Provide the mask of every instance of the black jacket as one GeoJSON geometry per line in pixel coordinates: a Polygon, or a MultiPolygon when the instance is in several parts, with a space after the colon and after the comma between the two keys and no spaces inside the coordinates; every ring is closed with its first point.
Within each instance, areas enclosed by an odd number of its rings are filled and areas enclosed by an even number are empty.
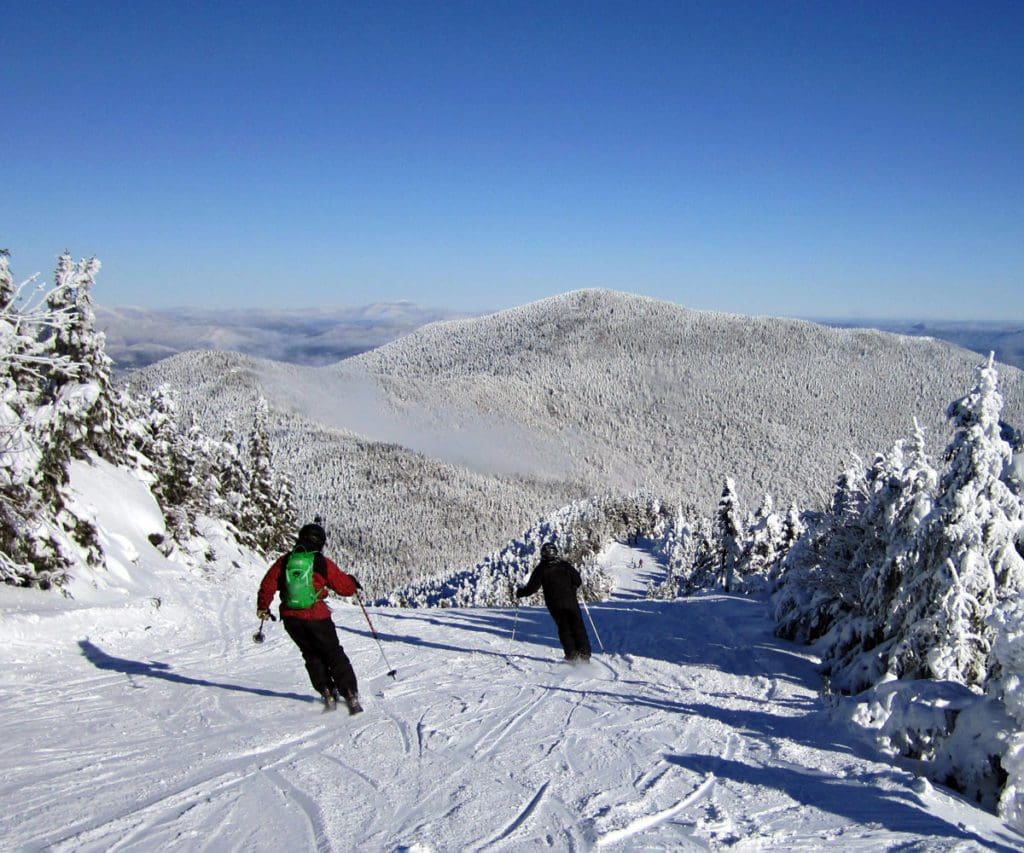
{"type": "Polygon", "coordinates": [[[549,609],[570,607],[577,604],[577,589],[581,586],[582,580],[576,568],[569,562],[561,558],[541,559],[533,571],[526,585],[517,589],[517,597],[525,597],[533,594],[541,587],[545,603],[549,609]]]}

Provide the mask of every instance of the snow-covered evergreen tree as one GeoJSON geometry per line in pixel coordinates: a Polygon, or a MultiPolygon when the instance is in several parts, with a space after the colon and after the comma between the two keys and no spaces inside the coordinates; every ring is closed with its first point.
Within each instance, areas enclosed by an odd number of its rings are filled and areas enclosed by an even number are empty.
{"type": "Polygon", "coordinates": [[[1013,454],[1001,434],[999,418],[1002,406],[993,357],[977,369],[976,384],[968,396],[950,405],[947,413],[956,431],[947,451],[948,467],[940,480],[938,498],[922,528],[918,562],[904,586],[905,614],[894,653],[896,672],[903,677],[932,677],[980,686],[985,681],[992,634],[986,620],[1000,601],[1024,590],[1024,559],[1015,547],[1024,522],[1022,502],[1001,479],[1013,454]]]}
{"type": "Polygon", "coordinates": [[[296,519],[290,482],[272,466],[265,431],[265,407],[257,412],[247,454],[240,451],[232,426],[228,425],[221,439],[209,439],[192,417],[186,429],[179,425],[177,394],[164,384],[150,393],[138,448],[145,458],[145,467],[153,479],[152,489],[160,504],[173,537],[182,543],[198,533],[196,523],[201,516],[219,518],[229,523],[239,541],[266,554],[286,546],[295,529],[296,519]]]}
{"type": "Polygon", "coordinates": [[[874,682],[880,674],[878,663],[865,653],[878,644],[885,603],[877,600],[874,576],[885,564],[889,538],[889,521],[900,498],[903,464],[903,446],[899,441],[889,453],[877,455],[865,476],[866,495],[856,525],[859,537],[843,575],[858,582],[860,594],[849,598],[847,605],[821,644],[821,654],[833,688],[842,692],[855,691],[874,682]],[[850,682],[866,681],[862,686],[850,687],[850,682]],[[873,674],[865,676],[864,669],[873,674]]]}
{"type": "Polygon", "coordinates": [[[44,330],[42,340],[56,358],[51,358],[40,402],[50,408],[45,417],[51,452],[59,451],[80,458],[93,449],[112,459],[124,448],[126,427],[120,422],[121,400],[112,383],[112,363],[104,349],[104,335],[96,329],[91,293],[101,264],[94,258],[74,262],[66,251],[60,257],[55,275],[55,286],[47,296],[46,302],[52,316],[61,319],[44,330]]]}
{"type": "Polygon", "coordinates": [[[144,468],[152,478],[151,489],[163,511],[171,535],[179,540],[190,536],[192,527],[184,507],[190,490],[189,481],[190,459],[180,440],[176,394],[169,386],[163,385],[153,390],[149,395],[142,419],[136,448],[142,455],[144,468]]]}
{"type": "Polygon", "coordinates": [[[726,478],[718,505],[716,516],[716,531],[719,561],[719,577],[723,589],[727,592],[732,591],[734,574],[742,555],[741,534],[738,503],[734,479],[726,478]]]}
{"type": "Polygon", "coordinates": [[[717,569],[717,555],[714,543],[713,521],[700,515],[695,508],[680,505],[672,523],[665,526],[664,534],[652,543],[652,552],[666,566],[666,575],[661,581],[650,585],[647,592],[648,598],[671,599],[685,596],[697,590],[712,587],[717,569]]]}
{"type": "Polygon", "coordinates": [[[853,609],[847,622],[837,631],[832,644],[822,650],[835,689],[852,694],[879,682],[890,672],[892,647],[907,606],[906,583],[917,563],[921,522],[931,512],[938,476],[926,452],[923,430],[915,420],[915,434],[909,445],[899,444],[875,468],[874,488],[864,513],[865,540],[853,559],[853,571],[861,573],[859,605],[853,609]]]}
{"type": "Polygon", "coordinates": [[[268,404],[261,396],[257,401],[248,446],[248,467],[247,500],[241,516],[241,529],[264,554],[287,548],[294,534],[296,514],[292,504],[293,492],[290,482],[284,479],[273,464],[268,433],[268,404]]]}
{"type": "Polygon", "coordinates": [[[747,521],[742,543],[742,554],[740,560],[740,574],[744,589],[751,592],[756,587],[767,586],[772,570],[788,548],[785,518],[776,512],[770,495],[765,494],[761,505],[747,521]]]}
{"type": "Polygon", "coordinates": [[[782,538],[779,557],[773,566],[771,574],[774,579],[779,563],[806,531],[806,526],[803,521],[802,513],[794,501],[789,507],[783,521],[782,538]]]}
{"type": "Polygon", "coordinates": [[[213,468],[220,489],[219,494],[224,501],[223,516],[236,530],[241,530],[243,511],[247,498],[249,476],[246,468],[244,455],[233,417],[225,418],[219,437],[211,446],[213,468]]]}
{"type": "Polygon", "coordinates": [[[16,291],[13,276],[10,271],[10,252],[6,249],[0,249],[0,312],[6,312],[10,308],[15,297],[16,291]]]}
{"type": "Polygon", "coordinates": [[[988,692],[1003,703],[1007,711],[1017,724],[1017,731],[1011,737],[1001,763],[1007,776],[999,804],[999,813],[1019,830],[1024,831],[1024,596],[1014,595],[1003,600],[989,617],[989,626],[993,629],[992,660],[995,676],[988,688],[988,692]]]}
{"type": "Polygon", "coordinates": [[[0,470],[3,474],[0,490],[0,543],[4,582],[45,587],[62,584],[77,548],[87,560],[94,562],[101,556],[94,526],[67,508],[67,467],[71,457],[70,435],[78,436],[81,413],[91,404],[91,396],[69,386],[58,388],[59,381],[69,381],[79,373],[78,352],[62,345],[74,317],[53,293],[61,289],[60,283],[40,299],[19,300],[10,272],[7,252],[0,255],[0,289],[6,304],[0,316],[0,384],[3,396],[0,412],[0,470]]]}
{"type": "Polygon", "coordinates": [[[807,531],[785,555],[774,573],[779,586],[772,599],[777,634],[801,642],[811,642],[823,636],[856,607],[859,596],[859,577],[850,568],[853,557],[863,540],[862,518],[868,494],[867,476],[863,469],[851,468],[841,474],[837,481],[831,505],[827,512],[806,513],[803,519],[807,531]]]}

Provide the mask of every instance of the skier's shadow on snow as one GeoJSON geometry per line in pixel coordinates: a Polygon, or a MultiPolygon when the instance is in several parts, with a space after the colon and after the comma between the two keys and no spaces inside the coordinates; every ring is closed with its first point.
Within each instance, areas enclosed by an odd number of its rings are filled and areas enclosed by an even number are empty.
{"type": "MultiPolygon", "coordinates": [[[[378,631],[377,637],[382,641],[407,644],[414,646],[464,654],[468,652],[481,655],[504,659],[508,657],[504,652],[479,649],[468,649],[464,646],[460,646],[427,640],[415,635],[391,633],[378,631]]],[[[521,654],[517,650],[514,656],[521,661],[530,661],[547,662],[547,658],[521,654]]],[[[369,638],[373,636],[369,631],[353,630],[348,632],[369,638]]]]}
{"type": "Polygon", "coordinates": [[[780,790],[797,802],[850,819],[859,824],[880,824],[888,830],[921,837],[942,837],[974,841],[980,848],[1010,851],[1020,850],[1018,837],[1006,836],[1007,845],[992,846],[990,841],[925,810],[917,805],[912,794],[865,784],[863,779],[848,781],[811,769],[803,771],[775,766],[760,767],[717,756],[665,754],[665,760],[702,776],[711,773],[719,779],[728,779],[755,788],[768,788],[780,790]]]}
{"type": "Polygon", "coordinates": [[[221,682],[181,675],[171,671],[169,664],[156,661],[146,662],[115,657],[103,651],[86,638],[78,643],[84,656],[98,669],[119,672],[129,676],[143,676],[183,684],[210,687],[268,697],[284,698],[306,702],[317,702],[316,698],[307,695],[288,693],[221,682]]]}
{"type": "MultiPolygon", "coordinates": [[[[487,634],[503,639],[512,639],[512,632],[514,627],[516,641],[533,642],[552,640],[557,644],[557,636],[553,629],[553,624],[545,609],[523,607],[517,615],[497,611],[475,611],[471,608],[446,610],[444,620],[426,614],[421,611],[405,612],[400,614],[400,619],[425,622],[449,631],[455,628],[466,631],[487,634]]],[[[417,645],[431,645],[409,636],[391,635],[396,639],[411,642],[417,645]]]]}
{"type": "MultiPolygon", "coordinates": [[[[859,754],[857,748],[839,740],[828,740],[820,734],[820,701],[813,697],[789,703],[789,707],[805,711],[804,714],[782,715],[759,711],[723,708],[711,704],[686,702],[644,694],[631,695],[591,689],[578,689],[553,685],[548,688],[558,692],[576,694],[582,697],[603,697],[610,703],[625,703],[632,707],[647,707],[661,711],[696,718],[716,719],[737,730],[753,737],[769,739],[782,738],[816,748],[851,754],[859,754]]],[[[650,687],[644,682],[621,681],[620,684],[632,684],[642,687],[650,687]]]]}
{"type": "MultiPolygon", "coordinates": [[[[455,629],[486,634],[497,637],[506,642],[513,640],[513,627],[516,652],[522,649],[521,643],[548,643],[558,647],[558,640],[548,613],[537,608],[530,610],[522,607],[517,617],[510,613],[506,615],[500,612],[453,608],[445,611],[445,619],[439,619],[429,615],[427,610],[407,610],[391,614],[395,618],[405,621],[422,622],[451,631],[455,629]]],[[[466,647],[446,644],[425,640],[418,636],[378,630],[377,635],[380,640],[402,643],[447,651],[467,652],[466,647]]],[[[364,629],[346,628],[346,632],[368,637],[373,635],[364,629]]],[[[475,653],[505,657],[503,652],[474,649],[475,653]]],[[[517,654],[522,660],[531,658],[517,654]]]]}
{"type": "Polygon", "coordinates": [[[761,711],[719,707],[710,703],[688,702],[678,702],[650,697],[637,697],[636,704],[705,719],[716,719],[728,726],[755,738],[774,739],[781,738],[814,748],[827,749],[833,752],[871,757],[871,753],[838,738],[829,739],[821,734],[822,724],[820,702],[815,696],[796,702],[790,703],[790,707],[804,710],[805,714],[783,715],[761,711]]]}

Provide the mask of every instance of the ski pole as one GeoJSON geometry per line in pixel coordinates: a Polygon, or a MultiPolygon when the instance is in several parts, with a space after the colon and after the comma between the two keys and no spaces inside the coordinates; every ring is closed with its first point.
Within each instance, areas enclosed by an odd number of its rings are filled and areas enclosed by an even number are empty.
{"type": "Polygon", "coordinates": [[[364,605],[361,597],[357,590],[356,597],[379,649],[383,660],[388,668],[387,675],[396,680],[397,671],[391,667],[387,659],[382,645],[375,629],[364,605]]]}
{"type": "Polygon", "coordinates": [[[589,621],[600,646],[602,651],[605,651],[605,648],[593,620],[587,605],[585,599],[582,599],[583,608],[587,615],[589,621]]]}
{"type": "MultiPolygon", "coordinates": [[[[262,643],[265,638],[263,632],[263,627],[266,617],[261,617],[258,632],[254,634],[252,638],[255,643],[262,643]]],[[[275,622],[275,618],[272,614],[268,613],[268,617],[275,622]]]]}
{"type": "Polygon", "coordinates": [[[513,625],[509,644],[509,648],[506,657],[508,658],[506,662],[511,665],[511,654],[515,635],[518,616],[519,605],[518,598],[515,605],[513,625]]]}

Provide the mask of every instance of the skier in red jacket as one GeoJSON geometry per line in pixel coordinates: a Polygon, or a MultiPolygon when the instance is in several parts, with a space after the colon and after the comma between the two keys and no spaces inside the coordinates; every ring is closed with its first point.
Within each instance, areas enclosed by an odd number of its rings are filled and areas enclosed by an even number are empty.
{"type": "Polygon", "coordinates": [[[264,576],[257,597],[257,616],[262,620],[270,617],[270,606],[276,593],[282,594],[280,612],[285,630],[301,651],[312,686],[323,699],[325,710],[334,710],[339,700],[344,699],[351,715],[361,712],[355,673],[339,642],[329,607],[324,600],[330,588],[342,596],[352,596],[361,588],[357,580],[339,569],[335,563],[321,553],[327,537],[323,528],[318,522],[301,527],[294,548],[277,559],[264,576]]]}

